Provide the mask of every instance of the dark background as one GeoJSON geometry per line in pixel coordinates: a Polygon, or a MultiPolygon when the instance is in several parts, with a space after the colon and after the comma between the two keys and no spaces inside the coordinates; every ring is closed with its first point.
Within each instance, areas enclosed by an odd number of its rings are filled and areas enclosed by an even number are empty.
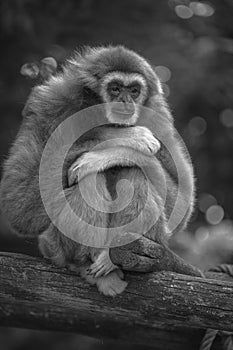
{"type": "MultiPolygon", "coordinates": [[[[85,45],[122,44],[142,54],[155,66],[164,86],[164,90],[174,115],[177,129],[184,139],[192,157],[195,169],[197,189],[197,203],[195,212],[187,232],[179,234],[172,242],[173,248],[192,263],[204,268],[222,261],[231,261],[233,249],[233,231],[232,227],[233,209],[232,201],[233,181],[233,22],[233,0],[192,1],[182,0],[121,0],[116,1],[104,0],[72,0],[68,1],[56,0],[2,0],[0,4],[0,38],[1,44],[0,67],[0,157],[1,164],[4,159],[20,125],[22,109],[33,84],[20,74],[20,67],[27,62],[36,62],[47,56],[54,56],[60,64],[76,48],[85,45]]],[[[102,349],[109,348],[108,344],[72,335],[3,329],[0,333],[1,350],[36,348],[54,349],[102,349]]],[[[38,254],[35,242],[16,238],[9,230],[4,218],[0,218],[0,250],[5,250],[38,254]]]]}

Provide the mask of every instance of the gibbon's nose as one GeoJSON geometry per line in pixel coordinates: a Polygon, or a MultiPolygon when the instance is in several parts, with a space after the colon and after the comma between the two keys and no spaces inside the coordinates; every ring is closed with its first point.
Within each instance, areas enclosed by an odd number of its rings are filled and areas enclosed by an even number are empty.
{"type": "Polygon", "coordinates": [[[133,114],[135,109],[134,104],[133,102],[124,102],[123,105],[124,103],[124,108],[126,113],[133,114]]]}
{"type": "Polygon", "coordinates": [[[128,93],[123,93],[120,98],[120,108],[122,111],[123,112],[127,114],[133,114],[135,110],[135,107],[133,101],[131,97],[128,93]]]}

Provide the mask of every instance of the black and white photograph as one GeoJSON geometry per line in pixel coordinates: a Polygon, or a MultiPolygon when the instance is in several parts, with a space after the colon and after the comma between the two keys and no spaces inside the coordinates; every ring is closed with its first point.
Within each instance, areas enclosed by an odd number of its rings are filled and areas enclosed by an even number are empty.
{"type": "Polygon", "coordinates": [[[0,350],[145,350],[233,350],[233,0],[67,0],[0,0],[0,250],[0,350]]]}

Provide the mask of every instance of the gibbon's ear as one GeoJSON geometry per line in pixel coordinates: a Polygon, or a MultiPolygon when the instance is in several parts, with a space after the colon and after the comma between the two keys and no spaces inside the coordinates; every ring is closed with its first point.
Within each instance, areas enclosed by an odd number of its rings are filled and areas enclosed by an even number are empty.
{"type": "MultiPolygon", "coordinates": [[[[47,57],[42,59],[38,64],[38,62],[34,62],[26,63],[21,67],[20,73],[26,77],[27,78],[34,81],[34,90],[37,89],[35,85],[42,84],[55,74],[56,74],[57,70],[57,65],[58,67],[56,60],[52,57],[47,57]]],[[[33,98],[32,94],[31,94],[24,107],[22,113],[23,117],[35,112],[33,109],[34,104],[33,102],[33,98]]]]}
{"type": "Polygon", "coordinates": [[[40,63],[40,73],[41,77],[45,80],[49,79],[50,77],[56,73],[57,69],[57,64],[56,60],[52,57],[47,57],[43,59],[42,59],[40,63]]]}
{"type": "Polygon", "coordinates": [[[38,79],[42,82],[49,79],[50,77],[56,73],[57,69],[57,64],[56,60],[52,57],[47,57],[42,59],[39,63],[37,62],[32,62],[26,63],[21,67],[20,72],[24,76],[33,80],[38,79]]]}

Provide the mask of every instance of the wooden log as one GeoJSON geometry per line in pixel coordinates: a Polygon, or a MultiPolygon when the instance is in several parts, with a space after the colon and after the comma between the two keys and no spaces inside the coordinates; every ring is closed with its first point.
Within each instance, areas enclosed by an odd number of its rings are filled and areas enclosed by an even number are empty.
{"type": "Polygon", "coordinates": [[[0,296],[0,326],[10,326],[46,330],[71,331],[97,338],[104,337],[126,342],[151,346],[155,349],[177,350],[188,349],[198,349],[205,329],[210,328],[233,331],[233,284],[230,278],[223,280],[226,276],[219,273],[209,273],[207,279],[168,272],[152,273],[126,273],[126,280],[130,282],[125,292],[115,298],[107,297],[100,295],[95,287],[89,285],[74,274],[64,269],[59,269],[42,259],[13,253],[0,253],[0,279],[1,283],[0,296]]]}

